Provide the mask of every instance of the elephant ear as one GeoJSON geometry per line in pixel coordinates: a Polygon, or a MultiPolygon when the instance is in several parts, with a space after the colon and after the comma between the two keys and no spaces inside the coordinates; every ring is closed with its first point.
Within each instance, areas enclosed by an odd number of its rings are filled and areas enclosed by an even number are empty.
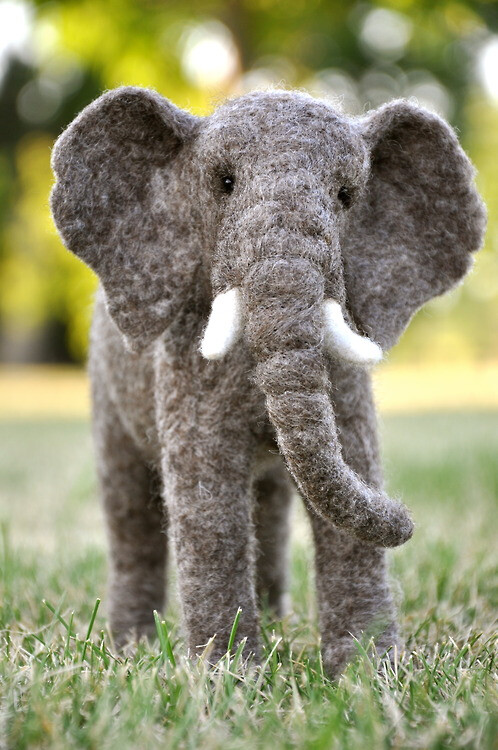
{"type": "Polygon", "coordinates": [[[140,350],[161,334],[183,302],[194,269],[188,268],[182,247],[189,223],[185,205],[179,201],[177,186],[177,162],[183,147],[195,134],[199,119],[177,108],[154,91],[127,87],[110,91],[85,108],[56,142],[51,159],[56,181],[51,196],[51,209],[58,230],[66,246],[98,274],[104,288],[109,311],[132,349],[140,350]]]}
{"type": "Polygon", "coordinates": [[[474,185],[474,169],[459,144],[453,131],[441,118],[407,101],[397,100],[377,110],[358,123],[370,153],[370,172],[366,188],[349,214],[350,218],[343,242],[344,270],[350,310],[359,328],[385,349],[390,348],[397,340],[417,309],[428,300],[449,290],[465,275],[472,263],[472,255],[481,245],[486,223],[485,208],[474,185]]]}

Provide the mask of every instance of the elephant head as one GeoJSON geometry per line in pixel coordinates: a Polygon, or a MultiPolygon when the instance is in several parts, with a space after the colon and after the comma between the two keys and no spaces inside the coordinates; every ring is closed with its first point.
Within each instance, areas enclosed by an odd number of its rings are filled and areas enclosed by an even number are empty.
{"type": "Polygon", "coordinates": [[[364,483],[342,458],[329,391],[327,360],[330,356],[358,367],[374,364],[396,341],[414,313],[424,302],[454,286],[470,267],[472,255],[480,246],[485,225],[485,211],[473,183],[474,171],[450,127],[436,115],[400,99],[357,119],[345,117],[328,104],[301,93],[279,91],[251,94],[226,102],[207,118],[193,117],[150,90],[123,88],[109,92],[87,107],[60,137],[52,153],[56,181],[50,200],[55,221],[66,245],[98,273],[104,288],[109,311],[131,347],[139,350],[161,335],[183,310],[196,311],[208,320],[201,340],[195,343],[207,359],[221,359],[239,339],[251,352],[255,364],[254,379],[265,394],[268,412],[285,460],[306,500],[323,516],[366,541],[385,546],[396,546],[411,537],[413,526],[404,506],[364,483]]]}

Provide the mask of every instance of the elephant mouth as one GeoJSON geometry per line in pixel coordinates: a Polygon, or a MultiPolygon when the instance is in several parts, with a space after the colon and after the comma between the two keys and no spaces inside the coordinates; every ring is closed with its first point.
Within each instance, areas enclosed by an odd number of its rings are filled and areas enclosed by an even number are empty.
{"type": "MultiPolygon", "coordinates": [[[[348,364],[354,364],[365,367],[370,367],[380,362],[383,356],[381,348],[370,339],[355,332],[346,322],[339,302],[330,298],[322,302],[324,347],[330,355],[348,364]]],[[[200,346],[201,355],[209,360],[221,360],[242,336],[244,325],[244,312],[241,289],[234,287],[217,295],[212,304],[211,312],[200,346]]]]}

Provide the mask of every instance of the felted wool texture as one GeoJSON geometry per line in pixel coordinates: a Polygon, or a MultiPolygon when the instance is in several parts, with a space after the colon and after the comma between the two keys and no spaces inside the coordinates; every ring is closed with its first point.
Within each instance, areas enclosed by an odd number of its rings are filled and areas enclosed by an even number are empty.
{"type": "Polygon", "coordinates": [[[165,599],[165,569],[167,553],[167,517],[162,500],[161,481],[159,474],[142,456],[135,442],[124,428],[101,378],[93,377],[92,389],[94,437],[96,447],[97,469],[106,519],[111,562],[109,576],[108,593],[110,622],[118,645],[125,645],[129,639],[154,634],[155,624],[150,614],[155,610],[162,611],[165,599]]]}
{"type": "Polygon", "coordinates": [[[310,512],[315,541],[318,594],[324,664],[336,675],[354,651],[352,636],[372,633],[381,652],[400,645],[382,546],[398,545],[410,537],[413,526],[405,507],[384,495],[368,373],[330,356],[325,346],[323,303],[327,298],[338,302],[349,327],[387,349],[393,345],[419,305],[461,280],[482,240],[486,216],[473,182],[473,169],[450,127],[436,115],[400,99],[362,117],[353,119],[300,92],[256,92],[224,103],[209,117],[199,118],[182,111],[155,92],[126,87],[108,92],[86,108],[60,137],[52,153],[56,182],[50,199],[56,225],[66,245],[100,275],[101,285],[92,330],[90,358],[98,466],[111,547],[110,618],[119,641],[146,632],[163,600],[166,528],[176,557],[183,624],[190,654],[198,654],[213,635],[212,660],[224,654],[237,608],[243,608],[237,638],[247,638],[247,651],[259,652],[258,599],[265,599],[280,612],[286,583],[287,520],[292,475],[310,512]],[[231,289],[239,290],[243,308],[243,335],[220,361],[206,361],[198,350],[214,298],[231,289]],[[157,507],[159,486],[165,508],[157,507]],[[223,190],[230,176],[234,191],[223,190]]]}
{"type": "Polygon", "coordinates": [[[323,286],[319,270],[306,259],[294,259],[290,261],[278,260],[278,270],[274,273],[275,261],[261,261],[251,270],[247,283],[247,334],[249,342],[259,361],[256,371],[256,381],[267,397],[267,406],[270,419],[276,430],[277,440],[291,472],[304,496],[317,512],[337,525],[353,531],[359,538],[386,546],[396,546],[411,537],[413,526],[403,506],[368,486],[343,462],[332,408],[327,391],[319,377],[325,366],[322,354],[323,322],[319,303],[323,301],[323,286]],[[297,390],[290,390],[281,375],[289,369],[294,372],[303,362],[301,353],[304,348],[309,355],[297,390]],[[271,355],[284,353],[286,360],[283,368],[281,356],[276,361],[271,355]],[[287,320],[292,305],[292,326],[287,320]],[[315,383],[310,382],[313,369],[316,373],[315,383]],[[266,309],[266,316],[261,316],[260,309],[266,309]],[[295,361],[296,350],[300,359],[295,361]]]}
{"type": "MultiPolygon", "coordinates": [[[[396,618],[396,613],[390,590],[385,549],[359,541],[352,536],[331,525],[324,525],[314,513],[309,512],[315,546],[316,583],[323,658],[330,673],[336,675],[340,673],[348,661],[358,651],[351,635],[363,642],[373,637],[378,656],[385,654],[393,662],[403,649],[396,618]]],[[[382,488],[382,477],[376,433],[376,419],[369,373],[335,362],[330,369],[330,378],[334,385],[331,396],[344,457],[350,467],[371,487],[382,488]]]]}

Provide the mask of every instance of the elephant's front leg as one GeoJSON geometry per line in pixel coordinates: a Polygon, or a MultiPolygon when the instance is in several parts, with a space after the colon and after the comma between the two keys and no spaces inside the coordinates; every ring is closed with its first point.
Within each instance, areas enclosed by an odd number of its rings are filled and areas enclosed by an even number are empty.
{"type": "Polygon", "coordinates": [[[208,660],[215,662],[226,652],[232,626],[239,607],[241,612],[235,644],[247,637],[245,653],[258,655],[259,627],[255,593],[255,542],[251,514],[251,445],[244,433],[244,424],[233,425],[204,418],[202,404],[197,404],[193,411],[182,409],[181,419],[164,452],[163,464],[167,505],[178,570],[179,593],[188,648],[191,655],[200,654],[211,637],[216,637],[208,660]]]}
{"type": "Polygon", "coordinates": [[[323,520],[314,515],[312,521],[315,544],[315,558],[319,615],[324,665],[331,676],[337,677],[348,662],[357,652],[354,639],[367,640],[373,637],[378,655],[389,652],[389,658],[394,659],[394,647],[399,645],[396,621],[387,575],[385,553],[383,549],[357,541],[347,533],[325,524],[323,520]]]}
{"type": "MultiPolygon", "coordinates": [[[[315,547],[315,560],[319,614],[324,664],[331,675],[337,676],[357,651],[353,637],[361,640],[373,637],[379,655],[388,652],[391,660],[400,646],[395,609],[390,590],[385,549],[358,540],[348,533],[329,524],[310,511],[315,547]]],[[[376,419],[371,392],[370,379],[367,373],[343,366],[336,365],[330,376],[336,387],[333,398],[343,454],[350,466],[372,486],[381,486],[382,480],[376,430],[376,419]]]]}

